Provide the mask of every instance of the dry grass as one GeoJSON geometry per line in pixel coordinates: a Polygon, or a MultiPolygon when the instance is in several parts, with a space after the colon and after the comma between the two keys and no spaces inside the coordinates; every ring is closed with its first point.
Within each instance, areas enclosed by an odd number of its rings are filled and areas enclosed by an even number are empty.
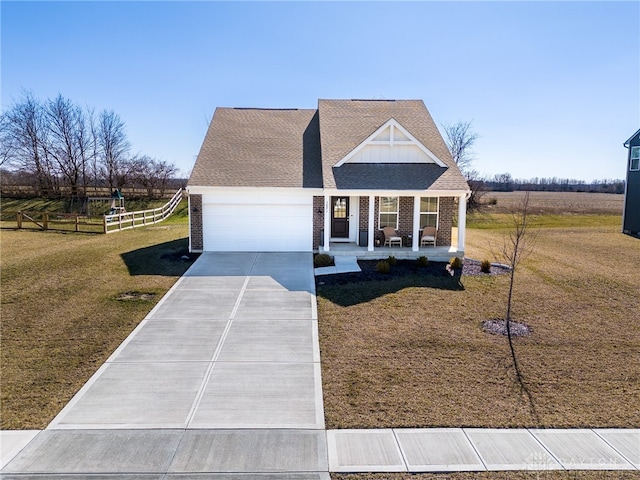
{"type": "MultiPolygon", "coordinates": [[[[575,192],[530,192],[530,205],[532,213],[557,214],[577,214],[622,215],[624,195],[618,194],[575,192]]],[[[485,211],[496,213],[503,213],[518,205],[526,192],[487,192],[483,198],[483,202],[489,202],[494,199],[498,202],[494,205],[487,205],[483,207],[485,211]]]]}
{"type": "MultiPolygon", "coordinates": [[[[517,272],[513,319],[528,323],[533,329],[532,337],[516,339],[516,349],[530,398],[515,383],[506,339],[481,332],[480,323],[487,318],[503,318],[508,277],[463,277],[460,290],[420,277],[318,288],[319,321],[326,422],[329,428],[432,427],[637,427],[640,423],[640,295],[640,241],[619,233],[619,227],[540,228],[534,253],[517,272]]],[[[498,242],[503,232],[497,229],[469,229],[467,255],[477,259],[491,258],[489,244],[498,242]]]]}
{"type": "Polygon", "coordinates": [[[534,472],[520,471],[510,471],[506,472],[475,472],[453,473],[427,474],[393,473],[361,474],[331,474],[331,480],[617,480],[636,479],[640,478],[640,472],[634,471],[538,471],[534,472]]]}
{"type": "Polygon", "coordinates": [[[187,250],[187,227],[183,210],[169,223],[108,235],[3,230],[0,235],[2,279],[1,424],[2,429],[43,429],[141,320],[190,264],[171,254],[187,250]],[[154,293],[152,298],[119,300],[118,296],[124,292],[154,293]]]}

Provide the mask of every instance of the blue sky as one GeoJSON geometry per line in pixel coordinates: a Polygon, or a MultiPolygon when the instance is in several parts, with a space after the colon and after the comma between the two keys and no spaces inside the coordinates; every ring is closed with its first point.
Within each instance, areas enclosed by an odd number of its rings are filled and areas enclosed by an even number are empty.
{"type": "Polygon", "coordinates": [[[318,98],[354,98],[423,99],[437,123],[471,120],[478,135],[474,168],[488,175],[507,172],[518,178],[558,176],[588,180],[625,177],[626,151],[621,144],[640,127],[640,2],[624,2],[294,2],[1,2],[1,102],[4,109],[26,89],[45,100],[60,93],[82,105],[115,110],[125,122],[133,150],[175,163],[186,176],[192,168],[211,117],[217,106],[316,108],[318,98]]]}

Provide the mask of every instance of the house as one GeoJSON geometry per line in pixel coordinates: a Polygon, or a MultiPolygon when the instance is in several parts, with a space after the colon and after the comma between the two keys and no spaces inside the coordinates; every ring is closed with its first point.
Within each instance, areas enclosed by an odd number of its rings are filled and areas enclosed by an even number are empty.
{"type": "Polygon", "coordinates": [[[464,255],[466,202],[470,191],[424,103],[420,100],[318,100],[318,109],[216,108],[188,183],[190,218],[190,250],[194,252],[213,251],[314,251],[376,256],[427,256],[431,259],[464,255]],[[392,226],[402,239],[402,246],[383,247],[383,226],[392,226]],[[420,246],[420,233],[425,226],[437,227],[436,246],[420,246]],[[457,229],[452,227],[457,213],[457,229]]]}
{"type": "Polygon", "coordinates": [[[638,130],[623,144],[628,150],[627,171],[623,212],[623,231],[624,233],[640,237],[640,130],[638,130]]]}

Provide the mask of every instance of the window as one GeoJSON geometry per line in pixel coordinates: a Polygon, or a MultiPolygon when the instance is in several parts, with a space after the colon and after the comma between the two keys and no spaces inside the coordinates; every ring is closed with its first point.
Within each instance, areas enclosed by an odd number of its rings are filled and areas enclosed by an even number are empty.
{"type": "Polygon", "coordinates": [[[438,227],[438,197],[421,197],[420,202],[420,229],[427,227],[438,227]]]}
{"type": "Polygon", "coordinates": [[[347,202],[348,198],[340,197],[335,199],[333,209],[333,219],[343,219],[347,218],[347,202]]]}
{"type": "Polygon", "coordinates": [[[630,168],[631,171],[636,171],[640,170],[640,146],[633,146],[635,147],[631,147],[630,168]]]}
{"type": "Polygon", "coordinates": [[[379,228],[381,229],[386,226],[390,226],[397,230],[398,226],[398,221],[399,197],[380,197],[379,222],[379,228]]]}

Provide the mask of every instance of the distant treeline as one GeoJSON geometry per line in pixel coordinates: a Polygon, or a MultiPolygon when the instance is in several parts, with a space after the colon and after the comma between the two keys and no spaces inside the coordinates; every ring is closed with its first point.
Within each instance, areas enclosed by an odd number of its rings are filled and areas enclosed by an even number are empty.
{"type": "MultiPolygon", "coordinates": [[[[19,198],[62,198],[107,197],[111,196],[113,189],[105,182],[100,182],[75,189],[60,182],[53,182],[56,186],[50,189],[42,188],[33,176],[23,171],[10,171],[0,168],[0,193],[2,197],[19,198]]],[[[130,199],[171,197],[178,189],[186,187],[187,178],[169,178],[162,182],[156,182],[152,184],[144,184],[133,181],[118,188],[125,197],[130,199]]]]}
{"type": "Polygon", "coordinates": [[[541,191],[564,192],[582,192],[623,194],[625,189],[625,181],[620,179],[607,179],[595,180],[588,182],[581,180],[567,178],[547,177],[542,178],[536,177],[529,179],[513,179],[509,173],[504,174],[498,174],[491,178],[486,178],[473,180],[481,184],[481,188],[487,191],[500,191],[504,192],[515,191],[541,191]]]}

